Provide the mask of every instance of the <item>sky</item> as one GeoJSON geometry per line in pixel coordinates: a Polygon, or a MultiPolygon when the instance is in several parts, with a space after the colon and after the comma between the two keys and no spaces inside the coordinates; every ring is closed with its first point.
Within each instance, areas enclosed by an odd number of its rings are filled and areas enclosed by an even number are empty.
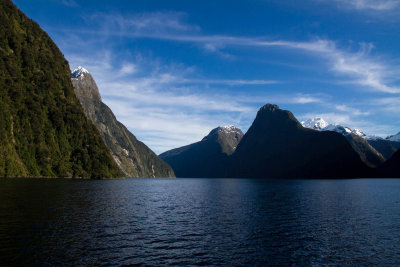
{"type": "Polygon", "coordinates": [[[73,69],[81,65],[93,75],[104,101],[113,111],[117,118],[139,139],[157,153],[199,141],[215,127],[234,124],[245,132],[251,125],[258,109],[267,103],[277,104],[283,109],[290,110],[299,121],[319,116],[331,123],[337,123],[353,128],[358,128],[368,135],[388,136],[400,132],[400,0],[233,0],[168,0],[116,0],[110,1],[89,0],[14,0],[15,4],[46,31],[59,47],[73,69]]]}

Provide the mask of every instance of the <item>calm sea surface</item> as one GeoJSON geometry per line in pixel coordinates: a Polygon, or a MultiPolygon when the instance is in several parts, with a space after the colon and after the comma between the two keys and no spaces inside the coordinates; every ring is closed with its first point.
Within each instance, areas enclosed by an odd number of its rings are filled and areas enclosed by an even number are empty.
{"type": "Polygon", "coordinates": [[[143,266],[180,265],[260,266],[284,264],[311,265],[400,265],[400,179],[322,180],[279,180],[211,179],[135,179],[94,181],[54,179],[0,179],[0,265],[139,265],[143,266]]]}

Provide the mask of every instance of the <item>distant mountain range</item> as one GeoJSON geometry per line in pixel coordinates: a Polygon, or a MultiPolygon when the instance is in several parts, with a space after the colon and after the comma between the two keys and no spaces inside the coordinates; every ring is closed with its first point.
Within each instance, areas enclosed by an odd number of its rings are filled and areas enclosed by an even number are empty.
{"type": "MultiPolygon", "coordinates": [[[[235,142],[231,142],[230,153],[222,153],[224,138],[230,138],[221,127],[215,129],[201,141],[190,145],[168,151],[160,155],[175,170],[177,177],[230,177],[253,178],[334,178],[381,177],[384,173],[396,176],[396,171],[385,171],[399,163],[396,158],[391,159],[384,164],[385,158],[368,140],[372,139],[365,136],[361,130],[348,128],[340,125],[332,125],[320,118],[312,119],[302,123],[298,122],[291,112],[281,109],[275,105],[267,104],[260,109],[252,125],[243,137],[235,139],[235,142]]],[[[237,136],[241,136],[241,130],[231,126],[237,136]]],[[[388,144],[394,141],[381,139],[388,144]]]]}
{"type": "Polygon", "coordinates": [[[361,130],[330,124],[320,118],[311,119],[300,124],[290,111],[283,110],[275,105],[268,104],[260,108],[253,123],[246,134],[234,126],[217,127],[197,143],[168,151],[160,155],[161,159],[117,121],[112,111],[103,103],[95,81],[88,71],[79,66],[71,75],[68,63],[53,41],[37,24],[28,18],[9,0],[0,0],[0,7],[0,141],[0,177],[58,177],[81,178],[113,178],[126,176],[137,177],[173,177],[174,173],[179,177],[301,178],[400,177],[400,133],[386,138],[367,136],[361,130]]]}
{"type": "Polygon", "coordinates": [[[127,177],[175,177],[174,173],[170,166],[162,160],[143,143],[138,140],[123,124],[118,121],[109,107],[103,103],[97,86],[92,76],[84,67],[79,67],[72,72],[72,82],[75,93],[83,108],[87,117],[95,124],[105,143],[110,150],[115,161],[127,177]]]}
{"type": "Polygon", "coordinates": [[[327,122],[321,117],[317,117],[301,122],[304,127],[320,131],[334,131],[339,133],[345,136],[352,145],[355,150],[359,153],[362,158],[364,162],[371,166],[375,167],[380,165],[384,161],[390,158],[400,147],[400,133],[389,137],[383,138],[376,136],[369,136],[359,129],[350,129],[349,127],[338,124],[331,124],[327,122]]]}

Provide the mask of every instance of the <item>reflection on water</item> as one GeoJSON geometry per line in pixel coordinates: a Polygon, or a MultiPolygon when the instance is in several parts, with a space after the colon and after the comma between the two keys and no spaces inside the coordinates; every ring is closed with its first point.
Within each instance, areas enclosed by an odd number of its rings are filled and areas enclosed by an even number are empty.
{"type": "Polygon", "coordinates": [[[400,265],[400,180],[289,180],[199,179],[135,179],[94,181],[53,179],[0,179],[0,262],[5,265],[52,265],[57,264],[80,265],[116,265],[131,264],[150,265],[173,264],[185,266],[192,265],[252,265],[285,264],[318,265],[322,264],[349,265],[400,265]]]}

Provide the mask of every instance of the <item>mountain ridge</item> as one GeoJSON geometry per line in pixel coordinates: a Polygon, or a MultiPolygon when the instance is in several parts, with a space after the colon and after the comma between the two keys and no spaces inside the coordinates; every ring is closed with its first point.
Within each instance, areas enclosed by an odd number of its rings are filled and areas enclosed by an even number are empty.
{"type": "Polygon", "coordinates": [[[127,177],[175,177],[174,173],[170,166],[161,159],[143,143],[136,138],[123,124],[118,121],[112,111],[102,100],[99,90],[95,81],[89,71],[80,66],[72,72],[71,79],[74,89],[76,95],[84,109],[86,116],[95,124],[105,143],[110,150],[115,161],[127,177]]]}
{"type": "Polygon", "coordinates": [[[226,177],[229,157],[235,150],[243,135],[242,131],[238,128],[233,126],[221,126],[211,130],[209,134],[200,141],[192,144],[167,151],[159,155],[163,159],[173,168],[177,177],[200,178],[211,178],[226,177]]]}
{"type": "Polygon", "coordinates": [[[400,147],[400,142],[395,141],[397,135],[384,138],[376,136],[371,136],[367,135],[359,129],[352,129],[346,126],[338,124],[331,124],[327,122],[321,117],[315,117],[301,122],[304,127],[313,129],[321,131],[334,131],[344,135],[353,147],[359,154],[365,163],[372,167],[376,167],[382,164],[386,160],[390,158],[400,147]]]}
{"type": "Polygon", "coordinates": [[[233,159],[230,177],[240,177],[244,178],[248,177],[259,178],[347,178],[365,175],[367,168],[361,161],[358,155],[343,136],[335,132],[326,131],[322,132],[306,128],[301,125],[290,111],[280,109],[277,105],[267,104],[260,108],[251,126],[244,136],[233,155],[233,159]]]}
{"type": "Polygon", "coordinates": [[[303,127],[313,129],[319,131],[331,131],[339,133],[343,135],[359,155],[363,162],[370,167],[374,168],[380,166],[385,160],[384,156],[378,151],[369,143],[366,135],[359,129],[352,129],[348,127],[337,124],[331,124],[327,122],[321,117],[316,117],[306,121],[302,121],[301,123],[303,127]]]}
{"type": "Polygon", "coordinates": [[[117,166],[94,125],[87,119],[79,102],[75,95],[70,78],[70,69],[68,63],[57,46],[35,21],[30,19],[9,0],[0,0],[0,89],[0,104],[1,108],[0,117],[0,176],[15,177],[59,177],[92,178],[113,178],[122,177],[122,173],[117,166]]]}

